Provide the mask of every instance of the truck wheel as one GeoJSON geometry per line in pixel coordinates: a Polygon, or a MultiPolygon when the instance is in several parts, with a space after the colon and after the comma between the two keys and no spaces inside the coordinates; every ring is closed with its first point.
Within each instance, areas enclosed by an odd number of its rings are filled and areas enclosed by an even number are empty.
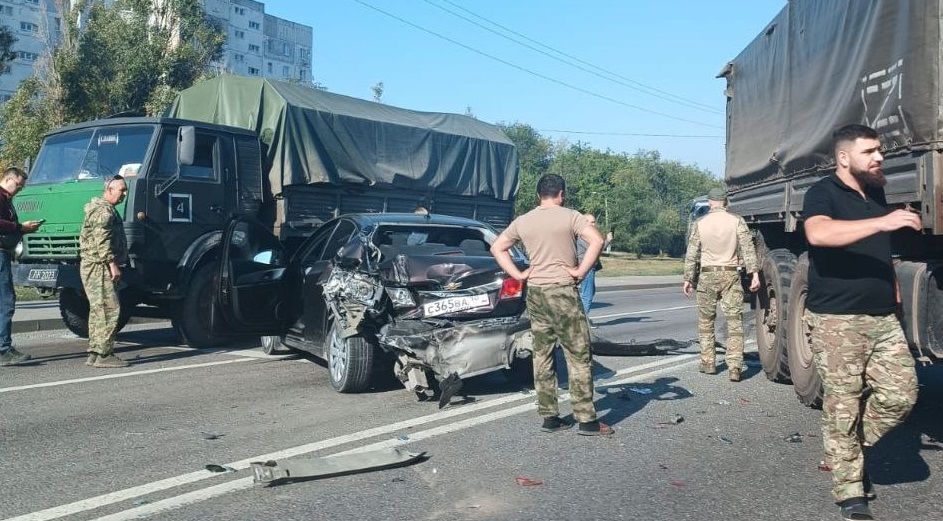
{"type": "Polygon", "coordinates": [[[360,336],[349,337],[345,339],[341,337],[339,325],[333,320],[328,334],[327,359],[331,385],[334,390],[343,393],[357,393],[366,391],[370,386],[374,366],[377,356],[376,348],[360,336]]]}
{"type": "MultiPolygon", "coordinates": [[[[63,288],[59,293],[59,308],[61,317],[68,330],[74,334],[82,338],[88,338],[88,329],[89,303],[84,293],[72,288],[63,288]]],[[[122,304],[118,322],[118,332],[127,324],[130,319],[131,306],[122,304]]]]}
{"type": "Polygon", "coordinates": [[[173,324],[183,340],[188,346],[196,348],[204,348],[213,347],[221,343],[222,339],[212,333],[210,329],[211,317],[211,307],[215,297],[215,287],[214,280],[216,276],[215,263],[211,262],[200,267],[194,274],[190,282],[188,291],[176,313],[173,324]]]}
{"type": "Polygon", "coordinates": [[[822,383],[814,362],[811,344],[810,331],[803,318],[808,287],[808,276],[809,262],[807,253],[801,256],[796,265],[791,287],[787,316],[787,345],[790,374],[794,389],[800,401],[806,406],[816,408],[821,407],[823,391],[822,383]]]}
{"type": "Polygon", "coordinates": [[[764,372],[769,380],[776,382],[789,383],[789,368],[786,350],[786,333],[788,300],[796,261],[796,257],[789,250],[782,248],[768,251],[761,262],[762,284],[757,294],[757,307],[755,315],[755,327],[757,339],[757,347],[764,372]]]}

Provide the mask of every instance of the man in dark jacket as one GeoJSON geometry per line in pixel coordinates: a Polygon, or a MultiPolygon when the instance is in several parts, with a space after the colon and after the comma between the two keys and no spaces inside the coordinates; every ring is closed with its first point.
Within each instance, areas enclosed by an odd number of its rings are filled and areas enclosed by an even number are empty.
{"type": "Polygon", "coordinates": [[[35,221],[19,222],[12,200],[25,184],[27,175],[17,167],[6,168],[0,178],[0,366],[10,366],[22,363],[30,359],[29,355],[20,352],[13,348],[11,334],[13,316],[15,311],[16,297],[13,285],[11,263],[15,248],[23,234],[35,232],[42,223],[35,221]]]}

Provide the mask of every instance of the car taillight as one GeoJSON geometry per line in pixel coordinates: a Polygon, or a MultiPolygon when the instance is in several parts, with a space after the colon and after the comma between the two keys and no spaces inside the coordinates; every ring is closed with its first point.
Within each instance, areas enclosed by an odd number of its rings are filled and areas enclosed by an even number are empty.
{"type": "Polygon", "coordinates": [[[499,300],[518,298],[522,296],[525,284],[523,281],[519,281],[511,277],[507,277],[503,282],[499,295],[499,300]]]}

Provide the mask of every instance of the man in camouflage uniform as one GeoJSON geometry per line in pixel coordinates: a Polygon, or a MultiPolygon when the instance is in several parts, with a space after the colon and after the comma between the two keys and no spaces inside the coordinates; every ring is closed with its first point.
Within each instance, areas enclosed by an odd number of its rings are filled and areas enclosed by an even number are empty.
{"type": "Polygon", "coordinates": [[[102,368],[127,367],[127,362],[113,354],[114,344],[120,312],[120,305],[115,287],[121,276],[121,266],[127,263],[127,244],[122,221],[114,207],[126,198],[127,186],[123,178],[117,175],[106,182],[102,197],[96,197],[84,206],[85,217],[79,239],[80,251],[80,274],[89,303],[89,317],[88,321],[89,345],[86,365],[102,368]]]}
{"type": "Polygon", "coordinates": [[[542,431],[556,432],[573,426],[559,417],[557,390],[557,377],[554,366],[554,348],[557,343],[562,344],[567,364],[573,416],[579,423],[578,433],[582,435],[612,435],[612,427],[598,421],[593,401],[592,362],[589,327],[579,295],[578,282],[594,267],[605,241],[596,228],[588,223],[584,215],[563,206],[565,195],[565,182],[559,175],[549,174],[538,179],[537,190],[540,202],[536,208],[514,220],[492,245],[491,252],[507,275],[521,281],[528,281],[527,304],[534,341],[533,364],[539,416],[543,417],[542,431]],[[522,273],[512,260],[509,251],[518,242],[524,244],[530,259],[530,267],[522,273]],[[581,262],[577,263],[576,236],[586,241],[587,249],[581,262]]]}
{"type": "Polygon", "coordinates": [[[836,173],[814,184],[804,196],[803,219],[809,250],[808,291],[804,319],[811,332],[811,345],[816,366],[823,383],[823,436],[826,461],[832,470],[834,486],[832,492],[844,519],[872,519],[867,502],[874,496],[864,468],[866,451],[908,415],[917,398],[915,363],[895,312],[901,300],[891,256],[891,230],[922,230],[920,215],[904,210],[889,211],[883,187],[886,181],[881,168],[883,160],[878,134],[870,127],[849,124],[833,133],[836,173]]]}
{"type": "Polygon", "coordinates": [[[684,267],[683,293],[690,297],[694,289],[694,281],[697,274],[697,290],[698,329],[700,349],[700,373],[716,374],[715,331],[716,306],[719,298],[726,319],[728,331],[725,360],[727,364],[730,381],[740,381],[743,367],[743,326],[742,321],[743,291],[738,270],[741,260],[752,277],[750,290],[755,292],[760,286],[757,257],[750,232],[742,218],[726,210],[726,192],[721,189],[712,189],[707,196],[711,211],[692,225],[688,241],[684,267]]]}

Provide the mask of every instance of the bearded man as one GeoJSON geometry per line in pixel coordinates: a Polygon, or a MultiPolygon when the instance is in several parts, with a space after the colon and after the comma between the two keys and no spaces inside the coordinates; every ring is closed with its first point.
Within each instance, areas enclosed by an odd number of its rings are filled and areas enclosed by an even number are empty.
{"type": "Polygon", "coordinates": [[[908,228],[918,232],[923,228],[919,215],[903,209],[888,209],[883,186],[887,183],[881,168],[884,159],[876,130],[862,125],[847,125],[833,133],[836,174],[823,179],[810,188],[804,198],[803,219],[809,250],[808,292],[804,319],[811,332],[811,343],[816,366],[823,383],[823,436],[827,463],[832,470],[834,486],[832,492],[844,520],[873,520],[867,502],[872,496],[865,468],[865,454],[883,435],[902,422],[914,406],[917,396],[915,363],[895,312],[900,302],[900,292],[891,258],[891,232],[908,228]]]}

